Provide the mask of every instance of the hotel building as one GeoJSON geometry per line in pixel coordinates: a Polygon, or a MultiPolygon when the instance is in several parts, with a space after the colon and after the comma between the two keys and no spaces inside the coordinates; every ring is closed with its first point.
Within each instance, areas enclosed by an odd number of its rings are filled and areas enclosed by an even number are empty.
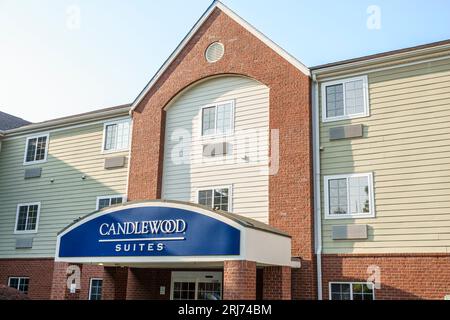
{"type": "Polygon", "coordinates": [[[0,283],[25,291],[32,299],[172,299],[176,300],[233,299],[443,299],[450,294],[450,45],[447,41],[309,68],[301,63],[217,0],[211,5],[155,75],[131,104],[34,124],[18,121],[0,131],[0,283]]]}

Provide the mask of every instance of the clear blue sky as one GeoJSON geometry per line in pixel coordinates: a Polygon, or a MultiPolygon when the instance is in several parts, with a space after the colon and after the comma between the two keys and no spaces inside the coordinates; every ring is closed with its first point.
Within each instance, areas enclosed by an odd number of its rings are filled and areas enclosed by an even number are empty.
{"type": "MultiPolygon", "coordinates": [[[[0,0],[0,109],[35,122],[110,106],[131,102],[202,14],[212,1],[208,0],[57,0],[0,0]],[[74,20],[79,9],[80,20],[74,20]]],[[[450,0],[348,0],[342,1],[314,0],[223,0],[224,3],[308,66],[316,65],[450,38],[450,0]],[[381,29],[368,29],[367,24],[368,15],[367,10],[370,5],[376,5],[381,11],[381,29]]]]}

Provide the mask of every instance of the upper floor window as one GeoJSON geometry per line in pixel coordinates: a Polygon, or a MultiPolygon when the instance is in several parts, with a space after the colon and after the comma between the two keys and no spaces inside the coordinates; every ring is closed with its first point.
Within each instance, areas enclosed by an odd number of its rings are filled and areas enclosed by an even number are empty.
{"type": "Polygon", "coordinates": [[[350,283],[337,282],[329,284],[329,299],[332,300],[375,300],[375,295],[372,284],[364,283],[350,283]]]}
{"type": "Polygon", "coordinates": [[[375,216],[373,190],[373,176],[370,172],[365,174],[356,174],[332,176],[326,176],[324,180],[325,206],[325,212],[326,218],[358,218],[356,217],[366,218],[375,216]]]}
{"type": "Polygon", "coordinates": [[[125,202],[126,201],[125,196],[119,195],[115,196],[105,196],[97,197],[97,210],[100,210],[104,208],[118,204],[121,204],[125,202]]]}
{"type": "Polygon", "coordinates": [[[19,204],[17,207],[16,222],[15,229],[15,233],[36,233],[38,228],[38,224],[40,211],[40,203],[30,203],[28,204],[19,204]]]}
{"type": "Polygon", "coordinates": [[[89,298],[89,300],[102,300],[102,290],[103,280],[101,279],[91,278],[93,279],[90,279],[89,298]]]}
{"type": "Polygon", "coordinates": [[[202,109],[202,136],[217,135],[226,135],[232,133],[234,124],[233,117],[234,119],[234,101],[229,102],[221,103],[214,105],[207,106],[202,109]]]}
{"type": "Polygon", "coordinates": [[[29,278],[27,277],[9,277],[8,280],[8,286],[17,290],[23,293],[28,294],[29,282],[29,278]]]}
{"type": "Polygon", "coordinates": [[[212,208],[212,209],[226,211],[231,211],[231,187],[217,187],[219,188],[203,189],[198,191],[198,203],[212,208]]]}
{"type": "Polygon", "coordinates": [[[104,132],[103,151],[108,152],[121,151],[128,150],[129,146],[130,138],[130,122],[127,118],[127,120],[123,120],[114,122],[106,123],[104,127],[104,132]]]}
{"type": "Polygon", "coordinates": [[[24,159],[24,164],[32,164],[44,162],[47,160],[47,156],[48,144],[49,134],[37,135],[39,136],[28,137],[26,140],[26,145],[24,159]]]}
{"type": "Polygon", "coordinates": [[[322,116],[323,122],[327,122],[355,118],[369,116],[368,82],[367,76],[353,78],[328,82],[322,84],[322,116]]]}

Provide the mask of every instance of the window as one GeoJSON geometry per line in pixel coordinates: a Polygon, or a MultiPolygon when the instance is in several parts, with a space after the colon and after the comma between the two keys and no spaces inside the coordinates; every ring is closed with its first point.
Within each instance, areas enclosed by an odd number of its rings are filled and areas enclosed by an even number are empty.
{"type": "Polygon", "coordinates": [[[17,208],[16,220],[15,233],[36,233],[38,228],[38,224],[40,211],[40,203],[32,203],[28,204],[19,204],[17,208]]]}
{"type": "Polygon", "coordinates": [[[218,188],[204,189],[198,191],[198,203],[202,205],[208,206],[216,210],[231,211],[230,204],[231,196],[230,187],[216,187],[218,188]]]}
{"type": "Polygon", "coordinates": [[[29,137],[26,139],[26,143],[24,159],[24,164],[28,165],[31,164],[41,163],[47,161],[47,154],[48,146],[49,134],[45,134],[43,135],[29,137]]]}
{"type": "Polygon", "coordinates": [[[222,104],[213,105],[202,108],[202,136],[217,135],[226,135],[232,133],[233,129],[234,106],[234,102],[220,103],[222,104]]]}
{"type": "Polygon", "coordinates": [[[97,197],[97,210],[100,210],[104,208],[118,204],[122,204],[122,203],[126,202],[126,197],[122,195],[119,195],[115,196],[105,196],[97,197]]]}
{"type": "Polygon", "coordinates": [[[366,174],[357,174],[333,176],[327,176],[324,178],[325,208],[326,218],[350,218],[365,217],[375,217],[373,189],[373,176],[370,172],[366,174]]]}
{"type": "Polygon", "coordinates": [[[171,289],[171,300],[221,300],[222,296],[222,280],[223,276],[222,272],[198,272],[194,271],[190,272],[182,271],[172,272],[171,289]]]}
{"type": "Polygon", "coordinates": [[[9,277],[8,282],[8,286],[12,288],[16,289],[21,292],[26,294],[28,293],[29,283],[29,278],[25,277],[9,277]]]}
{"type": "Polygon", "coordinates": [[[89,300],[101,300],[102,298],[102,288],[103,280],[101,279],[97,279],[94,278],[90,279],[89,298],[89,300]]]}
{"type": "Polygon", "coordinates": [[[369,283],[345,283],[338,282],[334,283],[329,283],[329,296],[330,300],[375,300],[375,293],[373,289],[373,285],[369,283]]]}
{"type": "Polygon", "coordinates": [[[324,122],[348,119],[369,116],[368,87],[368,80],[367,76],[336,81],[328,82],[322,84],[322,100],[323,104],[322,117],[324,122]]]}
{"type": "Polygon", "coordinates": [[[125,120],[112,123],[106,123],[104,129],[104,133],[103,152],[111,152],[128,150],[129,146],[130,134],[130,120],[125,120]]]}

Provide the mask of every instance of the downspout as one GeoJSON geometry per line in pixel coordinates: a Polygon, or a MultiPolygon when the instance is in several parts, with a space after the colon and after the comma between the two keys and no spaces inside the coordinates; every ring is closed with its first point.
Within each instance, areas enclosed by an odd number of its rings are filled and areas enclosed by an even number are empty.
{"type": "Polygon", "coordinates": [[[314,175],[314,218],[315,240],[315,246],[317,266],[317,286],[318,300],[323,300],[322,293],[322,230],[321,207],[321,192],[320,185],[321,181],[320,166],[320,123],[318,99],[319,95],[319,89],[315,73],[312,76],[312,104],[313,126],[313,163],[314,175]]]}

